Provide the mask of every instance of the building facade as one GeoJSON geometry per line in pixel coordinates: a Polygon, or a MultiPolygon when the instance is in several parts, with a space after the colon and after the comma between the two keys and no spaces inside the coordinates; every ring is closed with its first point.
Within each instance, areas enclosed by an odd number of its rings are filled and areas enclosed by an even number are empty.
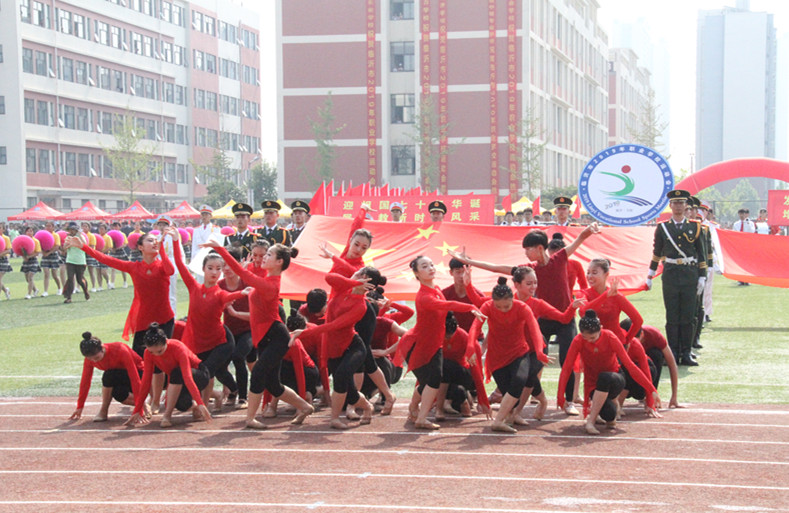
{"type": "Polygon", "coordinates": [[[646,68],[639,66],[638,57],[634,51],[628,48],[614,48],[609,51],[608,88],[609,113],[608,126],[608,146],[626,143],[639,142],[639,135],[644,133],[650,128],[646,126],[650,121],[645,113],[651,90],[650,73],[646,68]]]}
{"type": "Polygon", "coordinates": [[[332,177],[337,181],[403,187],[426,186],[450,193],[487,192],[518,195],[524,188],[523,168],[541,169],[541,187],[574,185],[585,162],[608,144],[607,37],[596,21],[598,3],[594,0],[355,0],[318,3],[306,0],[277,0],[278,93],[280,189],[286,198],[309,197],[323,178],[316,169],[321,154],[313,125],[322,119],[318,112],[330,102],[333,120],[335,155],[332,177]],[[526,159],[520,143],[531,124],[534,144],[545,144],[537,158],[526,159]]]}
{"type": "Polygon", "coordinates": [[[696,167],[700,169],[717,162],[742,157],[775,157],[776,57],[776,38],[772,14],[749,11],[747,3],[738,2],[738,7],[712,11],[700,11],[698,23],[696,112],[696,167]]]}
{"type": "Polygon", "coordinates": [[[159,210],[173,207],[185,199],[193,201],[205,194],[205,179],[195,175],[193,164],[209,164],[218,148],[225,151],[237,173],[233,178],[240,182],[260,147],[259,22],[256,13],[229,2],[214,0],[181,1],[159,0],[15,0],[15,9],[0,9],[0,71],[5,79],[0,84],[0,123],[4,127],[0,148],[0,166],[4,187],[0,189],[0,217],[7,217],[42,200],[57,209],[68,212],[88,200],[113,213],[125,207],[129,193],[114,177],[112,165],[104,150],[117,144],[113,133],[127,114],[135,124],[135,133],[144,133],[140,147],[153,150],[152,171],[135,195],[145,206],[159,210]]]}

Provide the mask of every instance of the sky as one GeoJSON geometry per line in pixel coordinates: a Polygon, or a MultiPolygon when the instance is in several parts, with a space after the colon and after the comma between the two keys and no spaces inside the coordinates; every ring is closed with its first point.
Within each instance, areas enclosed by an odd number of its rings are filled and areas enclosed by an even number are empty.
{"type": "MultiPolygon", "coordinates": [[[[598,21],[611,39],[614,22],[631,23],[641,19],[646,24],[655,44],[664,44],[668,50],[670,74],[670,117],[671,145],[669,149],[672,169],[691,169],[691,156],[695,151],[695,118],[696,28],[699,10],[716,9],[736,5],[736,0],[599,0],[598,21]]],[[[252,8],[259,10],[261,17],[261,85],[263,121],[262,150],[264,159],[273,162],[277,161],[276,78],[276,41],[275,0],[252,2],[252,8]]],[[[789,33],[789,0],[750,0],[750,11],[773,13],[778,41],[789,33]]],[[[786,154],[787,141],[778,140],[776,145],[779,157],[786,154]]],[[[787,63],[779,61],[777,66],[779,70],[787,68],[787,63]]],[[[779,101],[779,106],[787,104],[779,101]]]]}

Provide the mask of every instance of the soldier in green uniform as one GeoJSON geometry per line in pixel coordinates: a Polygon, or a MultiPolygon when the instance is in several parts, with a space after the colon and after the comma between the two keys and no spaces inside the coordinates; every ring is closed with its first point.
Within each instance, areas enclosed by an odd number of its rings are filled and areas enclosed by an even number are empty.
{"type": "Polygon", "coordinates": [[[303,231],[309,219],[310,207],[308,203],[297,199],[296,201],[292,202],[290,206],[292,213],[292,224],[289,230],[291,238],[294,244],[303,231]]]}
{"type": "Polygon", "coordinates": [[[232,211],[235,217],[237,231],[234,235],[226,236],[224,245],[227,247],[237,247],[241,248],[242,258],[246,258],[251,252],[254,242],[258,240],[258,235],[249,230],[248,226],[253,210],[250,205],[243,203],[237,203],[232,206],[232,211]]]}
{"type": "MultiPolygon", "coordinates": [[[[704,218],[699,215],[699,209],[703,208],[699,197],[691,196],[692,206],[692,212],[691,219],[699,222],[702,227],[702,233],[704,245],[704,256],[707,266],[707,270],[711,269],[713,265],[712,236],[709,227],[703,222],[704,218]]],[[[704,347],[700,343],[700,337],[703,326],[705,315],[703,296],[704,294],[704,289],[702,289],[697,300],[697,313],[695,321],[694,340],[693,338],[692,348],[700,349],[704,347]]],[[[707,273],[708,280],[709,273],[707,273]]]]}
{"type": "Polygon", "coordinates": [[[566,196],[559,196],[554,198],[553,203],[555,207],[556,225],[559,226],[581,226],[578,224],[570,221],[570,208],[572,207],[573,203],[572,199],[566,196]]]}
{"type": "Polygon", "coordinates": [[[291,247],[292,243],[290,232],[284,228],[279,226],[277,222],[279,217],[279,212],[281,208],[280,204],[274,200],[266,200],[262,202],[262,208],[264,212],[264,226],[259,229],[257,233],[260,238],[269,242],[270,245],[281,244],[291,247]]]}
{"type": "Polygon", "coordinates": [[[698,293],[703,291],[707,269],[706,252],[700,222],[685,219],[685,207],[690,198],[690,192],[677,189],[668,193],[673,218],[657,224],[654,236],[653,256],[649,268],[646,286],[650,290],[659,263],[663,260],[663,295],[666,314],[666,333],[669,345],[679,365],[694,366],[698,364],[691,356],[698,293]]]}
{"type": "Polygon", "coordinates": [[[442,222],[447,212],[447,207],[443,202],[439,200],[435,200],[428,205],[428,211],[431,218],[431,222],[437,223],[438,222],[442,222]]]}

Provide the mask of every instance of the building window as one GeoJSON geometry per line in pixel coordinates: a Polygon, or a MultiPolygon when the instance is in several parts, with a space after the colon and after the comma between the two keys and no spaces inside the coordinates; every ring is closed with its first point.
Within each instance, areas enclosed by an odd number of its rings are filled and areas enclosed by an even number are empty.
{"type": "Polygon", "coordinates": [[[393,42],[390,46],[390,57],[392,69],[393,72],[410,71],[414,71],[414,42],[393,42]]]}
{"type": "MultiPolygon", "coordinates": [[[[31,99],[24,98],[24,118],[26,123],[35,123],[35,100],[31,99]]],[[[0,97],[0,113],[5,114],[4,101],[4,97],[0,97]]]]}
{"type": "Polygon", "coordinates": [[[36,124],[44,126],[53,126],[52,120],[53,121],[51,114],[51,106],[50,102],[42,101],[39,100],[37,103],[36,116],[36,124]]]}
{"type": "Polygon", "coordinates": [[[85,17],[81,15],[75,14],[73,16],[73,34],[78,37],[84,39],[88,39],[86,28],[85,17]]]}
{"type": "Polygon", "coordinates": [[[35,25],[46,28],[51,28],[51,9],[50,5],[46,5],[41,2],[33,1],[32,15],[32,23],[35,25]]]}
{"type": "Polygon", "coordinates": [[[392,158],[391,173],[393,175],[415,175],[415,150],[414,146],[392,146],[391,153],[392,158]]]}
{"type": "Polygon", "coordinates": [[[31,23],[30,10],[30,0],[21,0],[20,5],[20,20],[25,23],[31,23]]]}
{"type": "Polygon", "coordinates": [[[182,164],[178,164],[177,167],[177,182],[180,183],[185,184],[186,182],[186,166],[182,164]]]}
{"type": "Polygon", "coordinates": [[[77,61],[75,67],[75,82],[82,84],[87,85],[89,73],[88,68],[88,64],[81,61],[77,61]]]}
{"type": "Polygon", "coordinates": [[[52,168],[51,168],[53,161],[50,157],[50,150],[38,150],[38,169],[39,173],[43,173],[48,174],[52,172],[52,168]]]}
{"type": "Polygon", "coordinates": [[[391,123],[414,123],[414,110],[415,94],[393,94],[391,97],[391,123]]]}
{"type": "Polygon", "coordinates": [[[390,7],[390,19],[395,20],[414,19],[414,0],[391,0],[390,7]]]}
{"type": "Polygon", "coordinates": [[[75,121],[75,106],[64,105],[62,111],[62,116],[63,128],[74,129],[76,124],[75,121]]]}
{"type": "Polygon", "coordinates": [[[90,131],[89,113],[88,109],[82,108],[78,108],[77,113],[76,126],[77,130],[86,131],[90,131]]]}
{"type": "Polygon", "coordinates": [[[71,210],[72,208],[72,200],[69,198],[63,198],[62,201],[62,209],[65,210],[71,210]]]}
{"type": "Polygon", "coordinates": [[[47,76],[47,55],[45,52],[37,51],[35,53],[35,74],[42,76],[47,76]]]}
{"type": "Polygon", "coordinates": [[[72,59],[63,57],[61,60],[61,79],[66,81],[73,82],[74,80],[74,62],[72,59]]]}
{"type": "Polygon", "coordinates": [[[33,51],[27,48],[23,48],[22,53],[23,61],[22,59],[23,67],[23,71],[29,73],[34,73],[34,66],[33,51]]]}
{"type": "Polygon", "coordinates": [[[32,148],[26,148],[26,171],[29,173],[36,173],[36,149],[32,148]]]}
{"type": "Polygon", "coordinates": [[[7,148],[4,146],[0,146],[0,165],[6,165],[7,163],[7,148]]]}
{"type": "Polygon", "coordinates": [[[78,159],[77,163],[78,173],[79,176],[90,176],[89,154],[79,153],[77,155],[78,159]]]}
{"type": "MultiPolygon", "coordinates": [[[[5,98],[4,96],[0,96],[0,115],[2,115],[6,114],[5,102],[5,98]]],[[[31,122],[33,121],[28,121],[28,101],[29,100],[25,99],[25,121],[27,122],[31,122]]],[[[32,100],[30,100],[31,102],[31,115],[33,110],[32,104],[32,100]]],[[[31,117],[32,119],[32,114],[31,117]]]]}
{"type": "Polygon", "coordinates": [[[76,176],[76,153],[72,152],[63,152],[61,154],[62,166],[66,175],[76,176]]]}

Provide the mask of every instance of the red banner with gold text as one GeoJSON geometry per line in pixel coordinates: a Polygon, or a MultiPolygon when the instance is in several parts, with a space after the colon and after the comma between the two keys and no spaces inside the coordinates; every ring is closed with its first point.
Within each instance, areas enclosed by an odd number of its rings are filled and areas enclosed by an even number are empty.
{"type": "Polygon", "coordinates": [[[448,187],[448,167],[449,147],[447,129],[449,121],[448,116],[448,79],[447,72],[448,68],[447,41],[448,28],[447,23],[447,14],[448,4],[447,0],[439,0],[438,7],[438,50],[439,56],[438,77],[439,103],[438,116],[440,129],[439,150],[439,185],[438,190],[446,194],[448,187]]]}
{"type": "Polygon", "coordinates": [[[431,220],[426,206],[431,202],[438,200],[444,202],[448,211],[445,217],[446,221],[475,224],[492,225],[494,220],[495,196],[491,195],[432,195],[428,197],[416,196],[346,196],[329,198],[328,215],[338,217],[353,218],[363,202],[368,204],[376,211],[369,214],[374,220],[388,221],[390,218],[389,209],[392,202],[396,201],[402,203],[404,208],[402,219],[407,222],[421,223],[431,220]]]}
{"type": "Polygon", "coordinates": [[[496,65],[496,4],[497,0],[489,0],[488,5],[488,26],[489,80],[490,136],[490,158],[491,180],[491,193],[498,197],[499,189],[499,185],[498,181],[499,171],[498,130],[497,76],[496,65]]]}
{"type": "Polygon", "coordinates": [[[770,226],[789,226],[789,190],[768,190],[768,202],[767,207],[768,215],[767,219],[770,226]]]}
{"type": "Polygon", "coordinates": [[[377,0],[367,0],[367,20],[366,24],[367,62],[367,116],[368,166],[368,180],[370,184],[377,185],[377,127],[376,104],[376,84],[377,80],[376,63],[376,8],[377,0]]]}
{"type": "MultiPolygon", "coordinates": [[[[519,154],[518,135],[521,118],[517,109],[517,49],[516,0],[507,0],[507,78],[508,82],[507,91],[508,107],[507,114],[509,135],[508,142],[508,150],[509,190],[511,196],[516,196],[520,188],[519,161],[519,154]]],[[[524,84],[523,96],[528,95],[528,84],[524,84]]]]}

